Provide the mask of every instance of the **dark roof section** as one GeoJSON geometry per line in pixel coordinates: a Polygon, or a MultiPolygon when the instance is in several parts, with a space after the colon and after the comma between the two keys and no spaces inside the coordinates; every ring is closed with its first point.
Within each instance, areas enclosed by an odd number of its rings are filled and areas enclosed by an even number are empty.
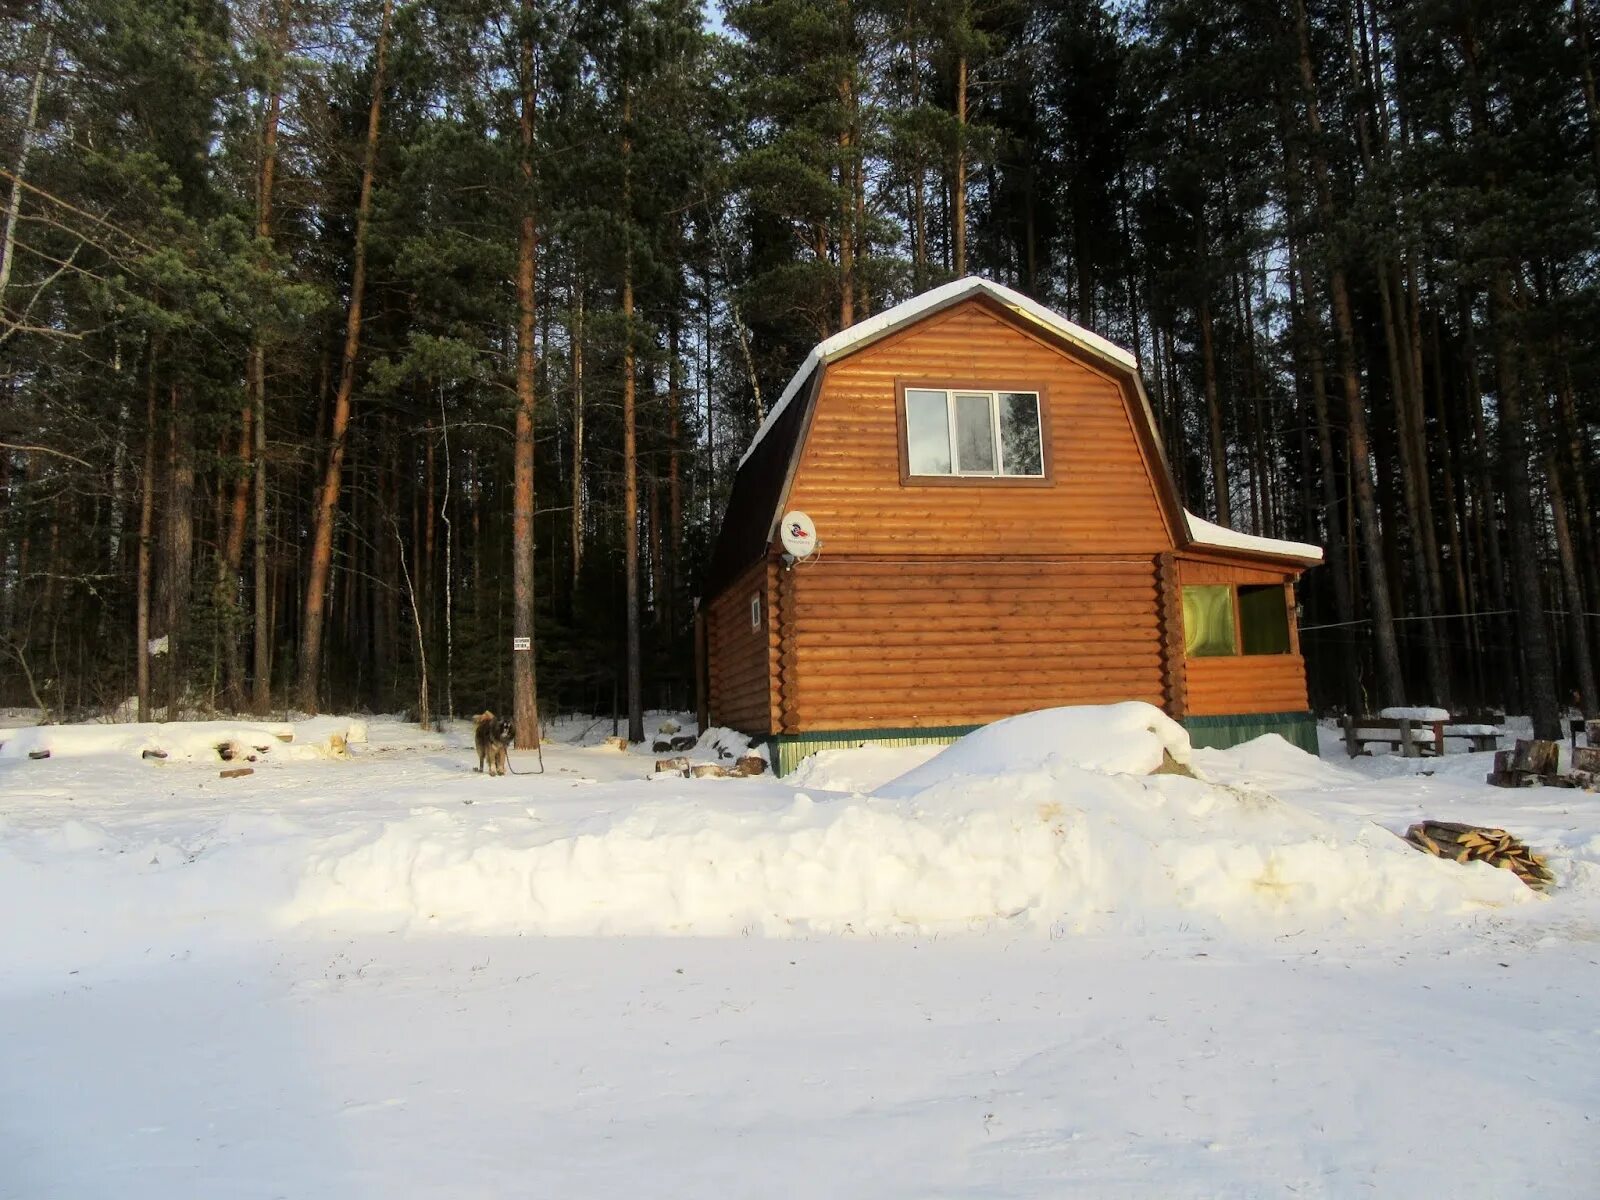
{"type": "Polygon", "coordinates": [[[796,451],[812,405],[818,365],[801,385],[800,403],[790,403],[736,473],[727,508],[703,581],[702,594],[708,601],[729,586],[735,577],[766,552],[796,451]]]}

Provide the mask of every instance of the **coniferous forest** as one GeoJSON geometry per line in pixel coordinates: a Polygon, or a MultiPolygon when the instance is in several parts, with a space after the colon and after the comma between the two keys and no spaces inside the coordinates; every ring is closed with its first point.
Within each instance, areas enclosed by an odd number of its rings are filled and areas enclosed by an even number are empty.
{"type": "Polygon", "coordinates": [[[1233,528],[1327,547],[1300,587],[1302,640],[1318,709],[1412,702],[1530,712],[1548,737],[1566,706],[1600,713],[1600,351],[1600,122],[1592,0],[734,0],[712,10],[679,0],[11,0],[0,8],[0,701],[80,717],[137,702],[145,717],[172,711],[412,710],[423,720],[517,703],[526,745],[534,714],[693,704],[693,601],[738,455],[811,343],[924,289],[973,272],[1013,286],[1137,353],[1187,507],[1233,528]]]}

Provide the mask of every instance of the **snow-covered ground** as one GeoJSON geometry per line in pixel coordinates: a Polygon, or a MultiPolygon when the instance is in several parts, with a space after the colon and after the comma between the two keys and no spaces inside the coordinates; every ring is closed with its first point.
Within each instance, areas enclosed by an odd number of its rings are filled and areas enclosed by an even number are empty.
{"type": "Polygon", "coordinates": [[[0,1197],[774,1197],[1593,1196],[1600,1147],[1600,795],[1486,787],[1487,755],[1346,760],[1333,731],[1321,761],[1270,738],[1228,752],[1196,750],[1154,710],[1132,705],[1019,717],[950,747],[828,751],[787,780],[651,778],[655,755],[604,747],[609,722],[564,724],[539,776],[478,777],[466,726],[426,734],[392,720],[0,730],[0,1197]],[[1427,858],[1392,836],[1420,817],[1502,825],[1548,855],[1558,885],[1540,897],[1503,871],[1427,858]],[[245,757],[216,761],[221,740],[245,757]]]}

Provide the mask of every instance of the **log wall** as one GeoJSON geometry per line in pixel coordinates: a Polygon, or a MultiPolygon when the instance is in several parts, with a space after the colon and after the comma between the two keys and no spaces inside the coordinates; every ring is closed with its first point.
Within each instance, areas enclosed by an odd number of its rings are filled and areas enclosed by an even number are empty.
{"type": "Polygon", "coordinates": [[[1240,655],[1188,659],[1186,663],[1186,714],[1199,716],[1291,712],[1304,712],[1309,709],[1304,660],[1299,654],[1283,655],[1240,655]]]}
{"type": "Polygon", "coordinates": [[[708,605],[706,613],[708,710],[711,723],[754,734],[772,732],[775,701],[771,684],[775,654],[772,609],[772,576],[775,569],[767,559],[755,562],[708,605]],[[760,628],[752,631],[749,612],[751,597],[761,596],[762,615],[760,628]]]}
{"type": "Polygon", "coordinates": [[[1157,569],[1154,557],[1118,556],[1057,559],[970,559],[845,557],[827,553],[781,573],[778,592],[780,732],[878,728],[922,728],[984,723],[1036,708],[1139,699],[1162,705],[1165,681],[1157,602],[1157,569]]]}

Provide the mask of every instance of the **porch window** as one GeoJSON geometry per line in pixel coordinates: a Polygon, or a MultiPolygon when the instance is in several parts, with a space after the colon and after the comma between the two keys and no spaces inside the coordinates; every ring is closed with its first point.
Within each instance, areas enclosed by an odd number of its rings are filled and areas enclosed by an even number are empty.
{"type": "Polygon", "coordinates": [[[1041,480],[1046,476],[1041,400],[1038,391],[913,387],[904,388],[905,470],[908,477],[1041,480]]]}
{"type": "Polygon", "coordinates": [[[1183,586],[1182,597],[1186,657],[1199,657],[1231,655],[1237,654],[1233,605],[1233,588],[1227,585],[1183,586]]]}
{"type": "Polygon", "coordinates": [[[1291,650],[1286,596],[1283,586],[1274,584],[1259,586],[1239,585],[1238,600],[1243,653],[1247,655],[1286,654],[1291,650]]]}
{"type": "Polygon", "coordinates": [[[1182,588],[1182,600],[1186,657],[1289,654],[1292,650],[1286,594],[1283,584],[1262,585],[1189,585],[1182,588]]]}

